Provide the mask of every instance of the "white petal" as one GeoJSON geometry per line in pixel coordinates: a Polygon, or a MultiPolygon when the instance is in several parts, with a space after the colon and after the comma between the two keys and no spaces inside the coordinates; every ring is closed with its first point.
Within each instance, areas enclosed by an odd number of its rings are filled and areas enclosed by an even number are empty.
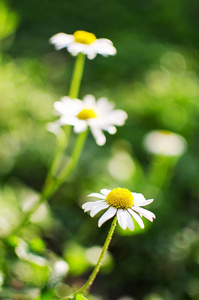
{"type": "Polygon", "coordinates": [[[106,199],[106,196],[99,193],[92,193],[87,196],[88,197],[96,197],[100,199],[106,199]]]}
{"type": "Polygon", "coordinates": [[[55,122],[49,122],[51,123],[47,123],[46,128],[48,131],[56,135],[56,136],[60,136],[60,135],[62,132],[62,130],[59,125],[55,122]]]}
{"type": "Polygon", "coordinates": [[[79,110],[80,109],[81,110],[83,106],[82,101],[76,98],[72,99],[70,97],[66,96],[65,96],[61,98],[60,101],[69,108],[71,109],[69,110],[76,108],[77,106],[79,110]]]}
{"type": "Polygon", "coordinates": [[[146,201],[145,197],[142,195],[144,194],[132,192],[132,194],[134,198],[134,200],[142,202],[146,201]]]}
{"type": "Polygon", "coordinates": [[[117,212],[117,216],[118,222],[121,228],[124,230],[127,228],[127,222],[126,211],[122,209],[118,209],[117,212]]]}
{"type": "Polygon", "coordinates": [[[154,218],[155,219],[156,218],[155,214],[150,211],[140,207],[137,207],[133,206],[132,209],[136,211],[140,214],[142,215],[150,221],[152,222],[154,218]]]}
{"type": "Polygon", "coordinates": [[[127,226],[132,232],[134,229],[134,223],[132,218],[130,214],[126,211],[124,212],[126,212],[127,226]]]}
{"type": "Polygon", "coordinates": [[[71,54],[75,56],[79,53],[81,52],[82,54],[85,50],[85,45],[78,43],[75,42],[73,43],[68,46],[68,50],[71,54]]]}
{"type": "Polygon", "coordinates": [[[114,103],[109,101],[106,97],[102,97],[98,99],[96,103],[96,105],[98,109],[101,113],[103,113],[107,114],[114,109],[115,105],[114,103]]]}
{"type": "Polygon", "coordinates": [[[136,206],[145,206],[153,202],[153,199],[146,200],[144,196],[142,195],[144,194],[138,193],[132,193],[133,197],[134,197],[135,205],[136,206]]]}
{"type": "Polygon", "coordinates": [[[107,196],[111,191],[112,190],[106,189],[101,189],[100,191],[103,195],[107,196]]]}
{"type": "Polygon", "coordinates": [[[128,211],[137,222],[142,229],[144,228],[144,224],[143,221],[139,215],[135,213],[132,209],[128,209],[128,211]]]}
{"type": "Polygon", "coordinates": [[[91,126],[91,131],[95,139],[97,144],[100,146],[104,145],[106,141],[106,139],[101,129],[96,128],[92,128],[91,126]]]}
{"type": "Polygon", "coordinates": [[[60,112],[58,113],[62,115],[64,112],[67,112],[67,109],[66,108],[61,101],[57,101],[54,103],[54,107],[57,112],[60,112]]]}
{"type": "Polygon", "coordinates": [[[79,133],[85,131],[87,127],[87,122],[83,120],[78,120],[76,124],[74,126],[74,132],[79,133]]]}
{"type": "Polygon", "coordinates": [[[105,201],[101,203],[99,203],[95,206],[93,207],[90,213],[90,216],[93,217],[99,212],[102,210],[104,210],[104,209],[109,207],[111,205],[107,204],[105,201]]]}
{"type": "Polygon", "coordinates": [[[71,115],[77,115],[80,110],[81,112],[82,106],[83,106],[81,101],[78,99],[72,99],[68,97],[62,97],[60,101],[56,101],[54,104],[54,108],[62,115],[70,116],[71,115]]]}
{"type": "Polygon", "coordinates": [[[115,210],[117,209],[113,207],[109,207],[109,208],[101,217],[98,221],[98,227],[101,227],[102,224],[111,218],[115,215],[117,210],[115,210]]]}
{"type": "Polygon", "coordinates": [[[88,58],[92,60],[93,59],[95,58],[97,54],[96,50],[92,47],[92,44],[88,45],[84,45],[84,50],[81,52],[84,53],[86,55],[87,55],[88,58]]]}
{"type": "Polygon", "coordinates": [[[108,133],[113,135],[114,134],[115,134],[117,130],[115,126],[109,126],[106,130],[104,127],[104,130],[108,131],[108,133]]]}
{"type": "Polygon", "coordinates": [[[122,126],[127,118],[128,117],[126,112],[122,110],[117,109],[117,110],[112,111],[110,115],[109,116],[109,120],[108,118],[109,124],[115,125],[122,126]]]}
{"type": "Polygon", "coordinates": [[[62,49],[63,48],[68,46],[69,44],[74,42],[74,36],[72,35],[67,34],[63,33],[59,33],[54,35],[50,38],[50,42],[56,46],[54,47],[58,50],[62,49]]]}
{"type": "Polygon", "coordinates": [[[135,202],[135,206],[144,206],[148,205],[154,201],[154,199],[149,199],[147,200],[143,201],[145,202],[138,202],[138,204],[136,200],[135,202]]]}
{"type": "Polygon", "coordinates": [[[113,46],[111,41],[107,39],[98,39],[92,43],[92,47],[94,48],[96,52],[100,54],[105,56],[110,55],[114,55],[116,54],[116,50],[114,46],[113,46]]]}
{"type": "Polygon", "coordinates": [[[74,42],[76,43],[73,43],[68,46],[68,50],[71,54],[75,56],[79,53],[82,52],[80,53],[86,54],[89,59],[93,59],[96,55],[96,53],[95,49],[94,49],[89,45],[78,43],[74,42]]]}
{"type": "Polygon", "coordinates": [[[87,53],[87,55],[88,59],[92,60],[96,57],[96,53],[94,52],[90,52],[92,53],[87,53]]]}
{"type": "Polygon", "coordinates": [[[106,44],[113,45],[112,41],[106,38],[100,38],[96,40],[98,41],[98,43],[106,44]]]}
{"type": "Polygon", "coordinates": [[[58,125],[62,126],[63,125],[70,125],[74,126],[78,121],[76,117],[70,116],[68,116],[64,115],[63,117],[62,115],[60,119],[56,121],[58,125]]]}
{"type": "Polygon", "coordinates": [[[84,105],[85,104],[87,106],[95,106],[95,97],[93,95],[89,94],[87,95],[83,98],[84,105]]]}
{"type": "MultiPolygon", "coordinates": [[[[82,209],[84,209],[84,212],[90,211],[96,204],[97,201],[93,202],[87,202],[82,205],[82,209]]],[[[101,202],[104,200],[100,201],[101,202]]]]}

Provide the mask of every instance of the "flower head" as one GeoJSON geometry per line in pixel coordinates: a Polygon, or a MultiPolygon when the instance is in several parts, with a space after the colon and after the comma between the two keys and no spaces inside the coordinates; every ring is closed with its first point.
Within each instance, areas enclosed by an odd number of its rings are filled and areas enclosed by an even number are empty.
{"type": "Polygon", "coordinates": [[[93,95],[86,95],[82,101],[78,99],[72,99],[68,97],[63,97],[61,100],[54,103],[54,106],[56,110],[61,116],[57,123],[60,125],[70,125],[74,126],[74,132],[79,133],[85,131],[89,127],[98,145],[103,145],[106,141],[105,135],[103,133],[103,129],[113,135],[116,131],[115,125],[122,126],[127,118],[127,114],[122,110],[113,110],[114,106],[112,102],[110,102],[105,98],[101,98],[96,101],[93,95]]]}
{"type": "Polygon", "coordinates": [[[184,151],[186,147],[186,143],[185,139],[181,136],[175,133],[171,132],[167,130],[155,130],[147,134],[147,135],[144,141],[144,144],[147,150],[152,153],[167,156],[177,156],[181,155],[184,151]]]}
{"type": "Polygon", "coordinates": [[[102,210],[107,209],[105,213],[101,216],[98,222],[99,227],[105,222],[116,215],[117,215],[117,219],[120,226],[124,231],[128,227],[132,232],[134,229],[134,225],[133,218],[137,222],[142,229],[144,228],[144,224],[141,217],[143,216],[152,222],[155,216],[152,212],[139,206],[145,206],[153,202],[153,199],[146,200],[141,193],[132,193],[127,189],[118,187],[112,190],[104,189],[100,191],[102,193],[93,193],[87,196],[91,197],[95,197],[100,199],[102,199],[94,202],[87,202],[82,205],[84,212],[90,211],[90,216],[93,217],[102,210]]]}
{"type": "Polygon", "coordinates": [[[75,56],[79,53],[82,53],[86,55],[90,59],[94,59],[98,53],[104,56],[112,55],[116,55],[116,50],[112,43],[109,39],[101,38],[102,39],[97,39],[95,35],[92,33],[85,31],[78,30],[80,31],[75,31],[73,35],[64,33],[59,33],[54,35],[50,38],[50,42],[55,45],[55,49],[59,50],[63,48],[67,48],[68,52],[75,56]]]}

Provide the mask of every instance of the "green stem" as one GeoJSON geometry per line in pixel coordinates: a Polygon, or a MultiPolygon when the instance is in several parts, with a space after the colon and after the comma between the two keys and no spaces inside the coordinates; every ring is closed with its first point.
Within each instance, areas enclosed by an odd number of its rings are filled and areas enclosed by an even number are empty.
{"type": "MultiPolygon", "coordinates": [[[[68,144],[70,134],[71,126],[65,126],[62,133],[58,137],[57,142],[57,146],[54,157],[52,162],[48,173],[40,196],[38,200],[28,212],[25,212],[21,220],[17,226],[12,230],[9,236],[18,235],[25,226],[29,221],[31,217],[36,211],[43,202],[49,199],[56,191],[62,183],[70,174],[75,167],[78,161],[80,156],[83,149],[84,143],[85,142],[88,130],[79,135],[77,142],[68,165],[61,171],[60,176],[56,177],[56,175],[59,169],[64,156],[64,152],[68,144]]],[[[85,55],[81,54],[77,56],[75,64],[69,93],[69,97],[74,98],[78,97],[79,90],[84,69],[85,55]]]]}
{"type": "Polygon", "coordinates": [[[54,155],[54,157],[51,163],[51,165],[49,170],[44,184],[43,191],[48,189],[48,186],[50,186],[54,177],[56,177],[57,172],[60,166],[61,161],[63,158],[63,154],[68,145],[68,143],[70,132],[70,126],[66,126],[62,131],[58,137],[57,140],[57,146],[56,151],[54,155]]]}
{"type": "Polygon", "coordinates": [[[71,156],[69,161],[68,163],[63,169],[55,180],[54,185],[49,189],[45,191],[46,197],[47,198],[51,197],[54,193],[65,180],[70,174],[77,164],[78,161],[83,149],[86,139],[88,133],[88,129],[78,135],[77,141],[71,156]]]}
{"type": "Polygon", "coordinates": [[[156,155],[154,158],[148,173],[148,179],[149,183],[156,186],[160,188],[170,179],[169,177],[172,173],[171,171],[177,161],[177,158],[168,156],[156,155]]]}
{"type": "Polygon", "coordinates": [[[24,213],[23,217],[20,222],[13,230],[9,235],[9,237],[11,236],[18,235],[20,232],[25,226],[29,221],[31,217],[36,211],[39,207],[45,200],[44,196],[42,193],[39,199],[30,210],[24,213]]]}
{"type": "Polygon", "coordinates": [[[71,84],[69,92],[69,97],[75,99],[73,98],[77,98],[79,93],[80,85],[83,73],[85,61],[85,57],[86,57],[83,53],[79,53],[76,60],[72,77],[71,84]]]}
{"type": "MultiPolygon", "coordinates": [[[[48,188],[52,183],[53,176],[55,176],[58,169],[60,167],[61,161],[63,158],[64,152],[67,147],[70,134],[70,130],[71,128],[70,126],[66,126],[63,133],[58,137],[57,146],[56,152],[49,171],[44,185],[44,190],[47,190],[48,188]],[[63,135],[65,131],[65,139],[63,135]]],[[[71,84],[69,92],[69,97],[72,98],[76,98],[78,97],[81,81],[83,74],[84,67],[85,61],[85,55],[81,53],[79,53],[76,59],[72,77],[71,82],[71,84]]]]}
{"type": "MultiPolygon", "coordinates": [[[[58,137],[57,145],[57,149],[55,155],[45,182],[44,189],[45,190],[49,189],[48,188],[52,183],[53,176],[55,176],[58,169],[60,166],[62,158],[63,160],[63,155],[66,148],[68,144],[68,140],[70,135],[70,131],[71,127],[70,126],[66,126],[64,130],[65,132],[65,141],[63,141],[63,135],[60,135],[60,137],[58,137]]],[[[85,61],[85,55],[81,53],[79,53],[76,59],[72,77],[71,82],[71,84],[69,92],[69,97],[72,98],[76,98],[78,97],[81,81],[83,74],[84,67],[85,61]]]]}
{"type": "Polygon", "coordinates": [[[78,135],[77,141],[75,145],[74,150],[71,157],[69,162],[61,172],[59,176],[57,178],[53,178],[53,182],[51,182],[51,185],[46,185],[42,192],[40,197],[36,204],[31,208],[31,210],[25,213],[23,218],[16,228],[12,231],[10,235],[14,235],[19,233],[24,227],[26,225],[30,218],[43,202],[54,194],[59,187],[65,180],[68,177],[75,167],[78,161],[83,149],[86,139],[88,131],[87,129],[86,131],[85,131],[78,135]]]}
{"type": "Polygon", "coordinates": [[[78,290],[74,293],[68,296],[61,299],[61,300],[72,299],[78,294],[84,293],[85,291],[89,289],[96,277],[99,271],[102,264],[103,259],[110,243],[116,226],[117,219],[116,215],[113,220],[109,231],[103,247],[99,258],[97,263],[90,276],[86,283],[78,290]]]}

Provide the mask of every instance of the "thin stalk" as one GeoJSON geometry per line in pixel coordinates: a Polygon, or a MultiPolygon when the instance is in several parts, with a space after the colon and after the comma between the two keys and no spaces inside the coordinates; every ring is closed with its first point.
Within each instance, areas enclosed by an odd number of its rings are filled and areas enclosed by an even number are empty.
{"type": "MultiPolygon", "coordinates": [[[[65,138],[62,133],[58,138],[57,144],[57,148],[49,171],[44,185],[44,190],[47,190],[50,185],[53,184],[53,177],[55,177],[60,165],[63,158],[64,152],[67,147],[70,134],[71,128],[70,126],[66,126],[64,129],[65,134],[65,138]]],[[[84,69],[85,59],[85,55],[81,53],[79,53],[76,59],[70,86],[69,95],[70,98],[77,98],[78,96],[84,69]]]]}
{"type": "Polygon", "coordinates": [[[12,231],[10,235],[14,235],[19,233],[24,227],[32,216],[43,202],[54,194],[61,184],[63,183],[73,170],[77,164],[83,149],[86,139],[88,131],[89,130],[87,130],[78,135],[78,136],[72,155],[69,162],[61,172],[59,176],[57,178],[53,178],[53,181],[54,180],[50,186],[49,185],[44,189],[43,190],[39,199],[36,204],[32,207],[32,209],[24,214],[23,218],[16,228],[12,231]]]}
{"type": "Polygon", "coordinates": [[[44,196],[42,193],[39,199],[31,209],[31,210],[28,211],[24,213],[23,217],[18,225],[13,229],[9,235],[9,236],[13,236],[19,234],[20,232],[25,226],[29,221],[31,217],[36,211],[39,207],[45,200],[44,196]]]}
{"type": "Polygon", "coordinates": [[[57,172],[60,166],[61,161],[63,158],[63,154],[68,145],[68,143],[70,132],[70,126],[66,126],[62,131],[60,135],[57,139],[57,147],[49,170],[44,184],[42,194],[43,192],[43,191],[48,189],[48,186],[50,186],[54,177],[56,177],[57,172]]]}
{"type": "MultiPolygon", "coordinates": [[[[79,135],[79,136],[70,160],[68,164],[61,172],[60,176],[56,177],[56,174],[59,168],[64,155],[64,152],[68,144],[69,137],[70,133],[70,126],[66,126],[64,130],[65,132],[58,137],[57,148],[52,162],[44,184],[40,197],[36,204],[32,208],[31,210],[24,214],[23,218],[16,228],[11,232],[11,235],[17,234],[22,228],[26,225],[30,218],[39,207],[44,201],[49,199],[56,191],[63,182],[70,174],[77,163],[83,148],[84,144],[87,134],[87,130],[79,135]]],[[[70,86],[69,97],[74,98],[78,97],[80,86],[84,68],[85,58],[85,54],[79,53],[76,60],[70,86]]]]}
{"type": "Polygon", "coordinates": [[[171,171],[172,169],[175,165],[177,161],[178,157],[174,157],[159,155],[155,155],[151,164],[150,168],[148,172],[148,179],[149,183],[160,188],[168,182],[172,173],[171,171]]]}
{"type": "Polygon", "coordinates": [[[99,258],[97,263],[90,276],[86,283],[78,290],[74,293],[68,296],[61,299],[62,300],[72,299],[78,294],[82,294],[87,290],[88,290],[93,283],[99,271],[102,264],[103,259],[110,243],[116,226],[117,219],[116,215],[113,220],[109,231],[103,247],[99,258]]]}
{"type": "Polygon", "coordinates": [[[70,174],[77,164],[83,149],[86,139],[88,133],[88,129],[78,135],[77,141],[71,156],[69,161],[68,163],[63,169],[59,175],[55,180],[54,184],[52,185],[50,189],[45,191],[46,195],[47,198],[51,197],[59,187],[65,180],[70,174]]]}
{"type": "Polygon", "coordinates": [[[76,60],[72,77],[71,84],[69,92],[69,97],[74,99],[78,97],[80,86],[83,74],[84,67],[85,61],[85,57],[86,57],[83,53],[79,53],[76,60]]]}

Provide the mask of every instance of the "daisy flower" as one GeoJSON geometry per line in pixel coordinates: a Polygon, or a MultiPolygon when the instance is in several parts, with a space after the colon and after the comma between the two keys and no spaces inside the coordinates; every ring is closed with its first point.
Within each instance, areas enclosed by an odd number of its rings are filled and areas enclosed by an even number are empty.
{"type": "Polygon", "coordinates": [[[116,134],[116,129],[115,125],[122,126],[127,118],[127,114],[122,110],[114,110],[114,105],[111,101],[110,103],[107,98],[101,98],[96,101],[94,95],[87,95],[81,100],[77,99],[73,99],[66,97],[61,98],[61,100],[54,103],[54,108],[61,116],[57,123],[60,125],[70,125],[74,126],[74,132],[79,133],[85,131],[89,127],[98,145],[105,145],[106,139],[103,130],[107,131],[111,134],[116,134]]]}
{"type": "Polygon", "coordinates": [[[144,142],[144,145],[148,151],[154,154],[168,156],[179,156],[184,152],[186,147],[186,143],[185,139],[181,136],[175,133],[171,132],[167,130],[155,130],[146,135],[144,142]]]}
{"type": "Polygon", "coordinates": [[[128,227],[132,232],[134,229],[134,225],[133,218],[137,222],[142,229],[144,228],[144,224],[141,217],[143,216],[152,222],[156,217],[152,212],[139,206],[145,206],[153,202],[153,199],[146,200],[141,193],[137,193],[131,192],[128,189],[119,187],[112,190],[104,189],[100,191],[102,193],[93,193],[87,196],[99,198],[100,200],[93,202],[87,202],[82,205],[84,212],[90,211],[90,216],[93,217],[99,212],[105,209],[107,209],[105,213],[101,216],[98,222],[99,227],[105,222],[116,215],[120,226],[124,231],[128,227]]]}
{"type": "Polygon", "coordinates": [[[94,59],[98,53],[104,56],[112,55],[116,55],[116,50],[112,43],[109,39],[101,38],[102,39],[97,39],[95,35],[92,33],[86,31],[78,30],[80,31],[75,31],[74,34],[59,33],[54,35],[50,38],[50,42],[56,46],[54,47],[58,50],[65,48],[74,56],[78,55],[80,53],[86,54],[89,59],[94,59]]]}

